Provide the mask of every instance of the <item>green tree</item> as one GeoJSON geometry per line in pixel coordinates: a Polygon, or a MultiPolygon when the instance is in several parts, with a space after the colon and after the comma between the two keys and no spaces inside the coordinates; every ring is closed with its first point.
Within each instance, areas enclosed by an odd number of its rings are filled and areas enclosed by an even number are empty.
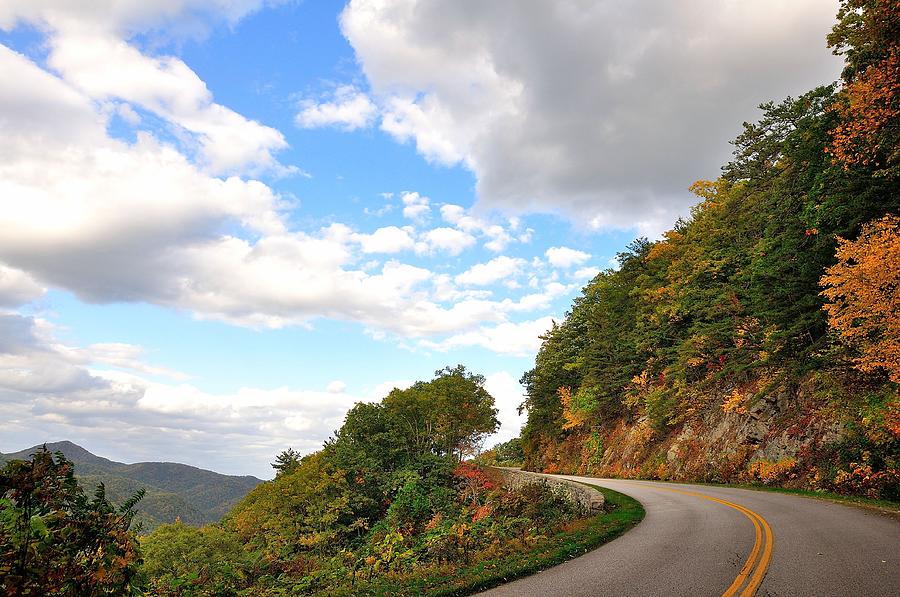
{"type": "Polygon", "coordinates": [[[344,471],[334,468],[320,452],[303,458],[300,465],[292,472],[258,486],[236,505],[225,521],[226,527],[237,532],[243,541],[253,549],[259,549],[267,558],[281,558],[289,560],[298,555],[308,553],[321,556],[337,547],[346,539],[364,526],[365,522],[354,517],[353,496],[344,471]]]}
{"type": "Polygon", "coordinates": [[[501,465],[520,465],[524,460],[524,454],[522,446],[522,442],[520,438],[516,437],[506,442],[499,443],[493,448],[496,460],[501,465]]]}
{"type": "Polygon", "coordinates": [[[301,454],[290,447],[288,449],[283,451],[276,456],[276,461],[270,465],[276,470],[276,477],[285,474],[292,472],[300,465],[301,459],[301,454]]]}
{"type": "Polygon", "coordinates": [[[419,382],[406,390],[394,389],[382,402],[390,417],[399,422],[399,427],[406,437],[407,445],[416,452],[450,456],[458,461],[466,454],[472,454],[486,436],[495,431],[499,425],[493,397],[484,389],[484,376],[469,373],[463,365],[436,370],[434,379],[428,382],[419,382]]]}
{"type": "Polygon", "coordinates": [[[252,577],[247,573],[253,569],[252,555],[245,551],[239,536],[220,525],[209,525],[199,528],[188,526],[180,522],[160,526],[151,534],[140,541],[144,559],[144,568],[148,576],[153,579],[152,592],[161,595],[181,595],[185,594],[219,596],[235,595],[248,584],[252,577]]]}

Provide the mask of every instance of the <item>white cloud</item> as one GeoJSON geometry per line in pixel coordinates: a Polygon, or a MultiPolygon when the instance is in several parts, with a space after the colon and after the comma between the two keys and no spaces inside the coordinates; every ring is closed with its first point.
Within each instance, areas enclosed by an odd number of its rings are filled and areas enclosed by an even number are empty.
{"type": "Polygon", "coordinates": [[[409,219],[420,222],[426,219],[430,211],[430,201],[428,197],[422,196],[416,192],[405,192],[400,195],[404,206],[403,211],[403,216],[409,219]]]}
{"type": "Polygon", "coordinates": [[[506,256],[500,256],[485,263],[477,264],[466,271],[457,275],[455,279],[457,283],[465,285],[483,286],[488,285],[508,277],[518,274],[526,262],[520,258],[513,258],[506,256]]]}
{"type": "MultiPolygon", "coordinates": [[[[345,319],[410,337],[472,328],[501,318],[492,302],[467,299],[445,308],[433,302],[426,293],[429,270],[390,262],[374,273],[355,267],[354,243],[365,243],[367,250],[394,250],[408,245],[401,231],[389,230],[363,237],[339,223],[309,233],[288,231],[281,213],[281,199],[262,182],[232,177],[221,179],[200,170],[175,148],[144,132],[132,143],[107,137],[105,118],[89,97],[20,55],[0,46],[0,73],[19,84],[0,88],[0,133],[6,142],[0,145],[0,258],[6,271],[19,271],[17,289],[26,275],[36,285],[20,297],[29,298],[44,285],[67,289],[89,302],[140,301],[191,311],[197,316],[260,328],[306,323],[317,317],[345,319]]],[[[476,242],[470,234],[453,228],[438,228],[421,234],[415,247],[418,252],[456,255],[476,242]]],[[[409,192],[405,201],[410,205],[422,205],[427,199],[409,192]]]]}
{"type": "Polygon", "coordinates": [[[464,160],[465,156],[458,148],[458,143],[451,133],[452,118],[427,96],[418,102],[413,97],[389,97],[383,110],[381,128],[401,142],[414,138],[418,149],[429,161],[450,165],[464,160]]]}
{"type": "Polygon", "coordinates": [[[28,274],[20,270],[8,267],[0,263],[0,307],[17,307],[41,297],[47,290],[39,284],[28,274]]]}
{"type": "Polygon", "coordinates": [[[480,204],[512,211],[561,212],[588,226],[632,228],[651,235],[668,225],[693,201],[685,189],[696,178],[715,176],[731,149],[727,142],[740,132],[740,122],[756,118],[759,102],[799,93],[837,77],[841,63],[823,45],[838,5],[836,0],[729,2],[705,0],[671,3],[647,0],[626,3],[604,0],[587,4],[573,0],[524,4],[511,0],[475,3],[455,0],[351,0],[341,15],[341,29],[353,48],[373,93],[385,109],[381,127],[400,141],[411,141],[426,159],[443,164],[462,164],[475,174],[480,204]]]}
{"type": "Polygon", "coordinates": [[[361,248],[364,253],[395,253],[414,248],[414,242],[408,231],[394,226],[388,226],[376,230],[371,234],[355,234],[352,238],[361,244],[361,248]]]}
{"type": "Polygon", "coordinates": [[[502,226],[496,225],[491,225],[484,232],[491,239],[483,245],[489,250],[496,253],[504,250],[512,240],[512,237],[504,230],[502,226]]]}
{"type": "MultiPolygon", "coordinates": [[[[542,292],[529,294],[522,297],[515,301],[508,298],[503,300],[500,304],[500,308],[506,311],[515,312],[528,312],[546,308],[550,306],[553,300],[561,296],[574,289],[574,285],[564,285],[557,282],[544,282],[542,292]]],[[[534,285],[535,289],[541,285],[539,283],[534,285]]]]}
{"type": "MultiPolygon", "coordinates": [[[[441,206],[440,211],[442,218],[446,222],[455,225],[460,224],[466,216],[466,212],[465,208],[459,205],[451,204],[446,204],[441,206]]],[[[465,224],[459,227],[465,229],[465,224]]]]}
{"type": "MultiPolygon", "coordinates": [[[[319,449],[324,441],[342,424],[346,412],[358,401],[379,401],[395,387],[403,389],[413,385],[411,380],[388,380],[359,395],[347,394],[345,382],[335,379],[322,391],[278,387],[269,389],[245,387],[232,392],[210,393],[188,383],[157,383],[141,377],[134,372],[154,373],[154,368],[140,364],[141,348],[122,344],[81,348],[62,345],[53,336],[47,322],[15,314],[0,314],[0,432],[6,452],[48,441],[70,439],[98,453],[129,461],[147,460],[184,462],[234,474],[253,474],[265,478],[273,475],[269,464],[279,452],[289,445],[305,453],[319,449]],[[112,360],[124,362],[126,371],[93,371],[88,368],[98,356],[106,362],[112,360]]],[[[523,398],[521,387],[509,372],[499,371],[486,376],[485,388],[495,399],[502,427],[489,441],[503,441],[517,435],[524,420],[516,411],[523,398]]],[[[542,323],[532,330],[540,334],[542,323]]]]}
{"type": "Polygon", "coordinates": [[[488,239],[483,246],[493,252],[502,252],[514,239],[503,226],[494,224],[474,216],[461,206],[453,204],[444,204],[440,210],[443,221],[453,225],[457,228],[471,234],[479,233],[488,239]]]}
{"type": "Polygon", "coordinates": [[[486,375],[484,387],[495,398],[495,405],[498,410],[498,418],[501,424],[500,429],[485,441],[487,447],[519,436],[522,427],[527,419],[527,413],[519,414],[518,409],[525,399],[524,389],[512,375],[506,371],[502,371],[486,375]]]}
{"type": "Polygon", "coordinates": [[[152,112],[193,135],[205,166],[215,173],[269,170],[285,173],[291,171],[278,163],[273,153],[288,146],[283,135],[273,128],[264,126],[212,101],[212,95],[202,80],[181,60],[172,56],[150,57],[116,36],[74,26],[64,21],[53,25],[61,28],[51,34],[49,64],[69,82],[93,99],[121,98],[152,112]]]}
{"type": "Polygon", "coordinates": [[[367,215],[377,217],[381,217],[394,210],[394,206],[390,204],[386,204],[379,208],[373,208],[365,207],[362,211],[367,215]]]}
{"type": "Polygon", "coordinates": [[[179,381],[188,379],[187,374],[167,368],[147,364],[144,360],[145,351],[142,347],[125,343],[100,343],[90,345],[85,351],[85,358],[91,362],[98,363],[142,374],[165,377],[179,381]]]}
{"type": "Polygon", "coordinates": [[[495,326],[484,326],[474,331],[456,334],[437,342],[425,340],[421,341],[421,346],[440,351],[446,351],[457,348],[479,346],[497,353],[528,357],[533,356],[540,347],[541,343],[540,336],[546,332],[552,325],[554,318],[548,316],[533,320],[515,323],[509,322],[502,323],[495,326]]]}
{"type": "Polygon", "coordinates": [[[473,236],[465,232],[453,228],[443,227],[439,227],[428,231],[422,234],[420,238],[420,242],[415,246],[418,253],[432,253],[436,251],[443,252],[453,256],[459,255],[463,251],[473,246],[476,242],[473,236]]]}
{"type": "MultiPolygon", "coordinates": [[[[365,255],[413,250],[420,256],[458,255],[482,239],[494,251],[512,241],[510,231],[520,227],[516,220],[503,219],[509,228],[458,206],[442,205],[441,215],[450,225],[419,232],[412,226],[387,226],[366,234],[339,223],[308,231],[292,230],[283,211],[289,204],[262,181],[213,173],[204,160],[148,131],[138,131],[133,141],[109,136],[108,125],[132,104],[206,137],[219,133],[205,127],[224,114],[211,99],[205,85],[181,60],[147,57],[102,26],[94,47],[79,48],[72,40],[84,31],[54,13],[50,37],[50,61],[58,60],[60,77],[0,44],[0,74],[18,84],[0,88],[0,245],[0,303],[11,307],[39,297],[49,287],[66,289],[87,302],[142,302],[188,311],[196,317],[255,327],[307,325],[319,317],[357,322],[373,333],[415,338],[463,334],[509,323],[509,314],[540,310],[567,288],[544,275],[533,284],[544,289],[517,299],[493,300],[490,291],[454,287],[452,275],[396,261],[374,262],[365,255]],[[113,76],[126,65],[141,76],[107,81],[91,59],[100,47],[109,51],[113,76]]],[[[95,360],[148,375],[179,375],[160,368],[148,369],[128,345],[96,347],[95,360]]],[[[460,275],[458,283],[478,285],[506,279],[525,262],[501,256],[460,275]]],[[[421,222],[430,214],[431,199],[411,190],[399,195],[406,217],[421,222]]]]}
{"type": "MultiPolygon", "coordinates": [[[[99,0],[95,2],[58,2],[51,0],[11,0],[0,5],[0,28],[9,29],[21,21],[38,27],[47,34],[48,64],[68,82],[91,99],[102,102],[116,98],[138,106],[157,115],[176,128],[175,134],[182,139],[186,147],[195,149],[208,169],[215,173],[272,171],[279,174],[302,173],[298,168],[280,165],[273,154],[288,146],[281,132],[249,119],[213,101],[211,93],[203,81],[180,59],[170,56],[155,57],[144,54],[127,40],[136,33],[165,31],[170,36],[201,35],[214,23],[223,21],[232,24],[261,6],[264,0],[173,0],[161,3],[149,3],[138,0],[99,0]]],[[[119,103],[117,110],[125,122],[135,125],[141,123],[138,114],[126,103],[119,103]]]]}
{"type": "Polygon", "coordinates": [[[590,259],[591,255],[585,252],[576,250],[566,247],[551,247],[546,250],[545,254],[550,264],[555,267],[568,268],[575,265],[579,265],[590,259]]]}
{"type": "Polygon", "coordinates": [[[306,100],[301,103],[301,110],[296,117],[297,124],[304,128],[314,128],[326,126],[337,126],[347,131],[370,127],[377,114],[377,108],[367,95],[352,86],[340,86],[335,90],[333,101],[317,103],[311,100],[306,100]]]}
{"type": "Polygon", "coordinates": [[[143,0],[92,0],[88,2],[61,2],[57,0],[5,0],[0,6],[0,28],[9,29],[21,20],[55,26],[61,23],[78,25],[100,31],[111,31],[123,33],[164,30],[171,34],[190,36],[204,35],[213,23],[223,21],[231,25],[261,7],[268,0],[167,0],[163,2],[147,2],[143,0]]]}
{"type": "Polygon", "coordinates": [[[329,383],[326,387],[326,392],[333,394],[341,394],[345,392],[346,388],[346,383],[340,380],[336,380],[329,383]]]}
{"type": "Polygon", "coordinates": [[[432,298],[438,302],[454,302],[463,299],[475,299],[482,300],[490,298],[493,294],[491,290],[460,289],[455,285],[450,275],[446,274],[437,274],[432,279],[433,288],[432,298]]]}
{"type": "Polygon", "coordinates": [[[119,117],[132,126],[136,126],[141,123],[141,116],[134,110],[132,106],[126,103],[117,104],[116,111],[119,117]]]}
{"type": "Polygon", "coordinates": [[[600,269],[594,266],[587,266],[574,271],[573,277],[577,279],[593,279],[600,271],[600,269]]]}

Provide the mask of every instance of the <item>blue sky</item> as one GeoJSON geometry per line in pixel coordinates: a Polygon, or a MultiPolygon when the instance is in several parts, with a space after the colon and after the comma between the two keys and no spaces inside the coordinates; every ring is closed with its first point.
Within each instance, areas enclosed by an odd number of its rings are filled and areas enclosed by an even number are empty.
{"type": "Polygon", "coordinates": [[[756,104],[834,80],[840,66],[822,42],[837,6],[832,2],[767,0],[747,6],[699,0],[674,8],[666,3],[489,3],[354,0],[350,3],[244,0],[174,0],[170,2],[13,0],[0,7],[0,75],[17,83],[0,90],[0,209],[0,451],[12,451],[44,441],[69,439],[112,459],[180,461],[225,472],[268,476],[271,457],[286,446],[315,451],[355,401],[379,399],[391,387],[429,378],[435,370],[458,362],[483,375],[500,408],[501,429],[488,443],[514,437],[521,425],[519,376],[530,368],[544,329],[563,316],[574,295],[637,235],[656,237],[693,203],[685,188],[696,179],[715,177],[743,120],[755,118],[756,104]]]}

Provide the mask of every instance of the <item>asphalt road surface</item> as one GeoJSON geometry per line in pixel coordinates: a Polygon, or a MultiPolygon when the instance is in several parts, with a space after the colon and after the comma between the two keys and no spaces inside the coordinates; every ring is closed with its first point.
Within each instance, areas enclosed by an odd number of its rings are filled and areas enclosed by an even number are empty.
{"type": "Polygon", "coordinates": [[[644,481],[611,480],[569,476],[567,478],[610,488],[640,500],[647,513],[643,521],[619,538],[577,559],[483,593],[492,596],[720,596],[823,596],[860,597],[873,596],[900,597],[900,521],[876,512],[814,499],[760,491],[644,481]]]}

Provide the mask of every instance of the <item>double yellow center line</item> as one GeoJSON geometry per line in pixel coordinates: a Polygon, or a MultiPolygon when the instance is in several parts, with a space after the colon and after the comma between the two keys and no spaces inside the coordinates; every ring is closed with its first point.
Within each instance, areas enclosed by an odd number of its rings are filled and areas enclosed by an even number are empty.
{"type": "Polygon", "coordinates": [[[755,531],[755,543],[745,563],[732,583],[723,593],[723,597],[750,597],[754,596],[765,575],[771,559],[774,541],[774,536],[768,523],[761,515],[741,505],[700,493],[653,485],[657,489],[688,495],[716,502],[739,511],[753,523],[755,531]]]}

